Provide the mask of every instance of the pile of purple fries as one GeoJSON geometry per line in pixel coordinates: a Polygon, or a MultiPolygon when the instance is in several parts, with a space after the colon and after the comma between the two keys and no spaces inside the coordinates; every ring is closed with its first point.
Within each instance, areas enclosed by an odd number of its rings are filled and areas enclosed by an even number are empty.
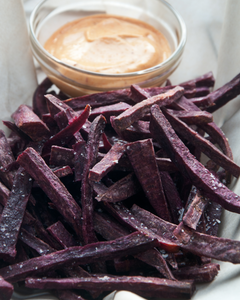
{"type": "Polygon", "coordinates": [[[146,298],[171,298],[190,299],[195,291],[195,283],[212,282],[219,272],[219,266],[214,260],[240,263],[240,242],[216,236],[223,209],[240,214],[240,197],[228,188],[232,176],[239,178],[240,167],[234,163],[232,153],[227,139],[222,131],[213,121],[212,113],[240,94],[240,74],[220,88],[212,92],[215,80],[211,72],[197,78],[174,86],[168,80],[164,87],[142,88],[135,84],[127,89],[99,93],[73,98],[69,98],[61,92],[57,92],[48,77],[39,85],[33,97],[33,106],[21,105],[12,115],[12,121],[3,121],[11,132],[8,137],[0,130],[0,288],[4,300],[10,300],[15,286],[31,289],[48,289],[61,300],[101,299],[112,290],[128,290],[146,298]],[[205,164],[201,163],[202,153],[208,158],[205,164]]]}

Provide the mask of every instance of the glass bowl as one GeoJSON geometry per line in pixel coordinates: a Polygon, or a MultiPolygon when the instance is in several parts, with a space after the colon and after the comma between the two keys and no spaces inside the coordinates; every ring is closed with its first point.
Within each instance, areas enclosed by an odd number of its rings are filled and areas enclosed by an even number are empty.
{"type": "Polygon", "coordinates": [[[180,63],[186,41],[186,26],[180,15],[166,2],[162,0],[79,0],[45,0],[38,5],[33,11],[30,18],[30,41],[34,57],[37,59],[42,69],[54,84],[63,92],[72,97],[110,90],[128,88],[132,84],[137,84],[143,87],[159,86],[163,84],[164,82],[177,67],[180,63]],[[116,15],[138,19],[151,25],[163,33],[168,41],[172,52],[171,56],[163,62],[150,68],[135,72],[119,74],[104,74],[83,70],[67,64],[55,58],[46,51],[43,46],[48,38],[59,28],[67,23],[86,16],[94,14],[107,14],[116,15]]]}

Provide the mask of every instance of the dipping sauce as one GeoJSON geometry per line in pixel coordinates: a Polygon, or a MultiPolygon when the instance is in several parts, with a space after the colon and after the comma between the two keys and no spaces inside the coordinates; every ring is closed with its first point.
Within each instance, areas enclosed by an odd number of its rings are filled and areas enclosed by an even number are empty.
{"type": "Polygon", "coordinates": [[[130,18],[112,15],[92,15],[94,16],[85,17],[66,24],[54,33],[45,43],[44,48],[53,56],[65,63],[81,69],[99,73],[110,74],[118,74],[134,72],[150,68],[161,63],[171,55],[171,51],[167,40],[162,33],[148,24],[139,20],[130,18]]]}

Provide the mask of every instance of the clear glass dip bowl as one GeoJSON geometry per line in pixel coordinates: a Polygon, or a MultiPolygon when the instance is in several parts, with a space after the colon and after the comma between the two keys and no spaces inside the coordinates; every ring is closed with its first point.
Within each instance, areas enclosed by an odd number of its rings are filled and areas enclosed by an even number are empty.
{"type": "Polygon", "coordinates": [[[43,70],[53,83],[63,92],[72,97],[87,94],[116,89],[128,88],[132,84],[137,84],[143,87],[160,86],[178,66],[180,63],[186,41],[186,29],[185,24],[180,15],[166,2],[162,0],[59,0],[45,0],[38,5],[31,14],[30,21],[30,41],[34,57],[36,58],[43,70]],[[135,72],[120,74],[104,74],[83,70],[64,63],[51,55],[45,50],[43,46],[48,38],[60,27],[69,22],[93,14],[105,14],[118,15],[138,19],[152,25],[164,34],[168,41],[172,52],[171,56],[163,62],[153,67],[135,72]]]}

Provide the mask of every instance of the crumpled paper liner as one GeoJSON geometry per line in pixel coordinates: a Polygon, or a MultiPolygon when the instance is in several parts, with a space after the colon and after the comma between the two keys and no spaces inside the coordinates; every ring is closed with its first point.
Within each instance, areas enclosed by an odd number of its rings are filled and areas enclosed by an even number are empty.
{"type": "Polygon", "coordinates": [[[0,81],[0,120],[1,118],[0,129],[6,130],[2,123],[2,120],[10,120],[10,116],[16,109],[22,103],[31,105],[33,92],[37,85],[37,83],[33,61],[30,49],[29,41],[26,23],[25,16],[21,0],[0,0],[0,81]]]}
{"type": "MultiPolygon", "coordinates": [[[[212,70],[216,78],[215,89],[230,80],[240,72],[240,35],[239,31],[240,25],[239,13],[240,9],[240,0],[203,0],[199,1],[185,0],[167,0],[181,14],[186,23],[188,32],[188,39],[181,65],[171,77],[172,83],[176,84],[203,74],[212,70]]],[[[29,45],[22,14],[13,14],[21,9],[20,0],[0,0],[1,7],[0,14],[0,21],[5,26],[1,26],[0,53],[1,67],[0,71],[1,97],[2,104],[0,113],[1,119],[6,119],[20,103],[31,103],[32,94],[36,84],[32,61],[29,52],[29,45]],[[13,24],[8,27],[4,24],[13,24]],[[9,32],[3,31],[7,28],[9,32]]],[[[240,287],[240,265],[219,262],[221,267],[219,274],[213,282],[209,284],[197,285],[197,291],[192,300],[238,300],[240,287]]],[[[238,97],[214,114],[215,122],[222,128],[229,140],[232,149],[235,162],[240,165],[240,144],[239,140],[240,134],[240,98],[238,97]]],[[[220,235],[230,239],[240,240],[240,215],[224,211],[221,222],[220,235]]],[[[143,298],[126,291],[110,293],[104,300],[139,300],[143,298]]],[[[238,180],[233,180],[230,188],[240,196],[240,184],[238,180]]],[[[49,300],[56,299],[51,296],[33,298],[39,300],[45,299],[49,300]]]]}

